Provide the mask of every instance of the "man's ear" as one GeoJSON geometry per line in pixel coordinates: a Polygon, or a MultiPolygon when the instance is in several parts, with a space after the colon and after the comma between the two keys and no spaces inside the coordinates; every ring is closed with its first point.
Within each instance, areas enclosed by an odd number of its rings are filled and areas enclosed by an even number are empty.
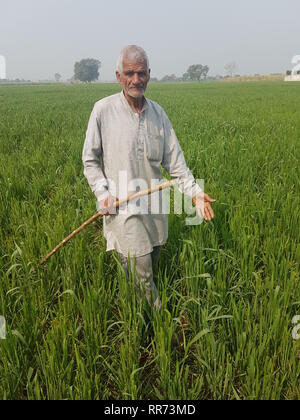
{"type": "Polygon", "coordinates": [[[151,73],[151,69],[149,67],[149,81],[150,79],[151,73]]]}
{"type": "Polygon", "coordinates": [[[119,72],[117,70],[116,72],[115,75],[116,73],[116,78],[119,83],[121,84],[121,76],[119,72]]]}

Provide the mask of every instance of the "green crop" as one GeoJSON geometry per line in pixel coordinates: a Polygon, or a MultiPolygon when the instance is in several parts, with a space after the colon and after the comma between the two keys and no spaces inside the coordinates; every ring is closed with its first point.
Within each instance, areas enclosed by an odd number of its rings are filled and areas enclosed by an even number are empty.
{"type": "Polygon", "coordinates": [[[150,85],[147,96],[160,103],[169,115],[181,144],[188,164],[196,179],[205,179],[205,190],[216,200],[214,221],[197,226],[185,226],[185,215],[169,215],[169,241],[162,251],[161,263],[155,278],[162,302],[162,311],[154,312],[136,298],[133,279],[127,281],[116,254],[106,254],[101,221],[87,228],[41,267],[38,261],[67,235],[96,212],[95,199],[83,175],[81,153],[88,120],[94,101],[119,91],[118,85],[40,86],[0,86],[0,312],[7,322],[7,340],[0,340],[0,399],[300,399],[300,343],[292,339],[293,317],[300,314],[299,264],[300,260],[300,146],[300,84],[274,83],[225,84],[221,83],[150,85]]]}

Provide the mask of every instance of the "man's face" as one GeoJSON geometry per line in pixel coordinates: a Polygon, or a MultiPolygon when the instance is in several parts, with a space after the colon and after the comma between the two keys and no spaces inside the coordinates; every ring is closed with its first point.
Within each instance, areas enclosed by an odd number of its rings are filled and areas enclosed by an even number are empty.
{"type": "Polygon", "coordinates": [[[122,85],[124,90],[127,95],[135,99],[142,98],[146,90],[148,83],[150,79],[150,70],[147,69],[147,64],[144,62],[131,63],[126,57],[123,61],[123,72],[120,74],[117,70],[116,75],[118,82],[122,85]]]}

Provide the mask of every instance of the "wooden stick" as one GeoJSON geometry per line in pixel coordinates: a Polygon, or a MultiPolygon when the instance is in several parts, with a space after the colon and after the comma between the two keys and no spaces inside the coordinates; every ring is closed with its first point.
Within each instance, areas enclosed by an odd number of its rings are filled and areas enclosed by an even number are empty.
{"type": "MultiPolygon", "coordinates": [[[[165,189],[175,185],[176,181],[168,181],[147,190],[141,191],[130,195],[126,198],[122,200],[116,200],[116,209],[125,203],[127,203],[137,198],[144,196],[151,195],[151,194],[165,189]]],[[[59,249],[83,230],[89,225],[102,216],[104,216],[98,212],[85,222],[77,229],[68,236],[59,244],[45,257],[40,261],[41,265],[45,264],[49,258],[55,254],[59,249]]]]}

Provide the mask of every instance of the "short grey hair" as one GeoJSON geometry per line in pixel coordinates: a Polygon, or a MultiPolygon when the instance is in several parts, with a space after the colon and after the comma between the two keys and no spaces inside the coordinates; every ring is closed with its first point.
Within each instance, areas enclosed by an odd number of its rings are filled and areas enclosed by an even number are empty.
{"type": "Polygon", "coordinates": [[[144,49],[138,46],[134,45],[129,45],[122,49],[119,55],[117,63],[117,67],[116,70],[121,74],[123,71],[123,60],[126,58],[135,63],[140,62],[145,62],[147,66],[147,70],[149,71],[149,60],[147,55],[144,49]]]}

